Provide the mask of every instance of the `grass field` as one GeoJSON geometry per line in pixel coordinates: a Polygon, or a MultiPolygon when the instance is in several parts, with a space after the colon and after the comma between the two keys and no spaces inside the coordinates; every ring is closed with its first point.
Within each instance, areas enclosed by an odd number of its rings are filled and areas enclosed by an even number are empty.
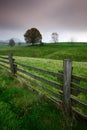
{"type": "MultiPolygon", "coordinates": [[[[41,46],[29,46],[31,47],[23,46],[17,46],[10,48],[12,47],[2,46],[0,49],[0,55],[8,55],[9,52],[12,52],[16,61],[17,61],[24,64],[36,67],[43,69],[48,70],[55,72],[59,72],[58,71],[63,69],[63,59],[69,58],[73,60],[73,74],[75,74],[81,76],[87,77],[87,44],[73,43],[74,44],[69,43],[67,44],[59,43],[57,44],[52,44],[41,46]]],[[[69,120],[56,108],[51,103],[50,105],[44,101],[43,101],[41,97],[40,103],[38,107],[33,104],[34,105],[34,109],[36,109],[36,113],[34,111],[33,116],[33,118],[31,117],[32,115],[29,117],[29,113],[28,113],[24,115],[26,116],[22,117],[21,116],[22,120],[21,126],[25,121],[25,119],[29,118],[29,120],[29,121],[33,123],[36,122],[33,128],[32,126],[31,125],[32,124],[26,123],[30,125],[30,129],[31,130],[35,129],[39,130],[46,130],[44,129],[51,130],[69,130],[71,129],[80,130],[84,129],[85,130],[87,129],[87,126],[83,123],[81,123],[83,121],[76,122],[78,121],[76,121],[72,123],[71,119],[69,120]],[[37,109],[39,109],[39,106],[41,105],[40,110],[43,110],[42,106],[44,105],[45,111],[40,112],[38,111],[37,113],[37,109]],[[39,118],[44,122],[45,120],[45,127],[41,122],[35,121],[39,118]],[[50,109],[54,110],[50,118],[48,115],[50,115],[51,114],[50,111],[50,109]],[[41,113],[46,113],[44,112],[48,113],[47,115],[45,114],[45,117],[41,113]],[[40,116],[43,116],[44,120],[44,121],[43,120],[40,116]],[[67,121],[71,121],[70,122],[67,125],[67,121]],[[57,122],[58,125],[54,124],[57,122]],[[38,113],[39,113],[42,115],[38,115],[38,113]],[[70,126],[70,124],[71,122],[72,126],[70,126]],[[59,113],[58,114],[58,115],[55,114],[59,113]],[[64,116],[63,117],[63,118],[60,117],[64,116]],[[79,125],[80,122],[81,125],[79,125]],[[39,127],[38,125],[39,123],[39,127]],[[52,127],[51,125],[52,123],[52,127]],[[63,120],[60,120],[61,119],[63,120]],[[28,116],[27,115],[28,114],[28,116]]],[[[17,86],[21,86],[15,81],[13,83],[13,79],[6,80],[6,84],[4,78],[5,78],[4,75],[1,75],[1,82],[4,84],[1,84],[2,88],[4,86],[10,86],[7,82],[11,82],[12,85],[10,85],[14,87],[11,88],[17,87],[15,89],[20,88],[17,86]],[[16,86],[15,85],[16,83],[16,86]]],[[[17,105],[17,109],[21,108],[21,110],[23,106],[20,106],[21,101],[22,100],[15,97],[15,103],[20,103],[18,104],[17,105]]],[[[32,97],[32,101],[30,102],[34,102],[33,100],[38,99],[37,100],[34,104],[38,104],[38,101],[39,96],[36,96],[35,99],[33,99],[33,93],[29,91],[30,97],[32,97]]],[[[84,95],[79,95],[79,98],[86,100],[87,103],[87,97],[85,98],[84,99],[84,95]]],[[[29,129],[27,124],[26,127],[24,126],[23,130],[29,129]]],[[[19,128],[20,120],[19,119],[19,123],[17,127],[19,128]]],[[[25,97],[26,97],[26,92],[24,93],[25,97]]],[[[87,88],[87,86],[85,85],[83,86],[87,88]]],[[[15,130],[16,125],[15,127],[14,125],[14,130],[15,130]]],[[[31,73],[35,73],[34,71],[31,73]]],[[[22,94],[22,90],[20,90],[21,92],[22,94]]],[[[15,117],[15,121],[17,120],[15,117]]],[[[11,127],[13,126],[9,126],[9,128],[11,127]]],[[[21,85],[23,85],[22,84],[20,81],[21,85]]],[[[50,78],[48,77],[47,77],[48,79],[50,78]]],[[[9,87],[5,88],[7,89],[9,87]]],[[[2,123],[4,121],[3,119],[2,123]]],[[[24,95],[23,98],[24,100],[24,95]]],[[[1,99],[3,102],[2,98],[1,99]]],[[[13,89],[12,91],[14,91],[13,89]]],[[[18,89],[17,91],[19,91],[18,89]]],[[[29,98],[28,100],[30,100],[29,98]]],[[[21,129],[17,129],[19,130],[21,129]]],[[[44,78],[44,75],[43,76],[44,78]]],[[[23,87],[24,85],[22,86],[23,87]]],[[[1,91],[2,93],[2,90],[1,91]]],[[[6,94],[7,96],[7,93],[6,94]]]]}
{"type": "MultiPolygon", "coordinates": [[[[14,56],[15,60],[18,62],[28,65],[39,68],[55,72],[57,73],[58,71],[63,70],[63,60],[56,60],[52,59],[38,58],[24,57],[20,56],[22,57],[16,56],[14,56]]],[[[81,76],[87,77],[87,70],[86,72],[87,66],[87,62],[82,62],[78,61],[80,62],[74,61],[72,61],[73,73],[74,74],[81,76]]]]}
{"type": "Polygon", "coordinates": [[[86,130],[87,128],[86,124],[82,121],[77,121],[74,119],[73,121],[72,119],[67,117],[53,104],[49,101],[43,96],[41,95],[39,95],[35,92],[33,92],[27,88],[29,87],[25,85],[22,81],[20,82],[11,77],[9,73],[5,70],[0,69],[0,129],[3,130],[42,130],[84,130],[82,129],[86,130]]]}
{"type": "MultiPolygon", "coordinates": [[[[15,58],[17,62],[25,64],[31,66],[46,70],[50,71],[55,72],[57,73],[58,71],[63,70],[63,61],[59,60],[45,59],[37,58],[19,57],[15,56],[14,58],[15,58]]],[[[73,69],[72,73],[78,76],[85,77],[87,78],[87,63],[85,62],[78,62],[74,61],[73,64],[73,69]]],[[[36,79],[35,82],[33,84],[33,88],[37,89],[37,91],[39,91],[45,94],[46,96],[47,94],[48,93],[44,93],[43,89],[39,88],[37,84],[36,85],[36,81],[40,86],[44,86],[49,89],[50,89],[54,92],[57,92],[58,94],[58,89],[54,89],[54,88],[42,82],[38,82],[36,79]]],[[[26,71],[32,72],[31,73],[42,77],[49,80],[57,83],[62,83],[58,80],[56,80],[58,79],[54,77],[54,78],[43,73],[36,72],[29,69],[29,70],[26,71]]],[[[87,104],[87,95],[82,93],[81,93],[77,95],[77,99],[87,104]]],[[[87,116],[87,113],[86,109],[84,109],[77,107],[76,109],[80,111],[81,113],[85,113],[87,116]]],[[[87,89],[87,83],[82,82],[81,81],[79,85],[82,87],[87,89]]],[[[31,79],[32,81],[33,83],[33,79],[31,79]]],[[[58,101],[58,96],[57,99],[58,101]]]]}
{"type": "Polygon", "coordinates": [[[24,46],[17,46],[13,47],[3,46],[0,47],[0,55],[8,55],[9,52],[12,52],[14,55],[19,56],[29,57],[40,58],[52,59],[61,60],[68,58],[69,58],[75,61],[83,61],[83,62],[87,61],[87,45],[85,42],[84,44],[78,43],[67,43],[69,44],[65,43],[67,44],[62,43],[58,43],[56,44],[46,44],[43,46],[28,46],[30,47],[24,46]]]}
{"type": "MultiPolygon", "coordinates": [[[[21,82],[21,83],[15,80],[11,77],[10,77],[9,73],[3,72],[3,70],[1,75],[0,73],[0,125],[0,129],[11,130],[34,130],[32,129],[38,130],[42,130],[47,129],[51,130],[56,129],[61,129],[63,124],[60,122],[59,117],[63,118],[62,117],[62,114],[58,111],[56,107],[49,102],[42,98],[45,98],[38,95],[34,92],[29,91],[29,89],[27,92],[27,86],[21,82]],[[56,122],[60,125],[58,126],[57,124],[56,126],[56,122]]],[[[0,72],[1,74],[1,69],[0,72]]]]}

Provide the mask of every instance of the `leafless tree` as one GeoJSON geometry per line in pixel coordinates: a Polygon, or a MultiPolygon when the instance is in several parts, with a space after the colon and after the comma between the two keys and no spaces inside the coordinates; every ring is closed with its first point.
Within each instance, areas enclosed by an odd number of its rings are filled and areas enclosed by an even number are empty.
{"type": "Polygon", "coordinates": [[[53,32],[52,35],[52,41],[55,43],[59,42],[58,41],[58,33],[57,32],[53,32]]]}

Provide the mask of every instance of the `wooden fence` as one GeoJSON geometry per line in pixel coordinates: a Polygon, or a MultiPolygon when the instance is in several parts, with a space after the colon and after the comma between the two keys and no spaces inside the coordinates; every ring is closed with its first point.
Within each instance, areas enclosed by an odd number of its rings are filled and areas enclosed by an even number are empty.
{"type": "Polygon", "coordinates": [[[31,88],[37,91],[39,91],[43,94],[44,93],[50,100],[56,104],[66,112],[66,114],[70,115],[73,113],[75,113],[75,115],[78,115],[84,118],[85,119],[87,119],[87,101],[84,101],[87,100],[87,78],[82,77],[78,76],[72,74],[72,61],[68,59],[64,60],[63,65],[63,70],[58,72],[58,73],[53,72],[41,69],[27,65],[17,62],[16,63],[16,59],[14,59],[12,54],[9,54],[9,56],[0,56],[0,67],[5,68],[11,71],[11,74],[14,76],[19,76],[23,79],[27,80],[27,84],[28,86],[28,81],[31,88]],[[81,99],[80,97],[84,97],[85,99],[85,100],[81,99]],[[83,87],[84,83],[86,87],[83,87]],[[31,86],[30,84],[31,81],[31,86]],[[35,75],[34,73],[35,71],[35,75]],[[35,83],[35,87],[34,85],[35,83]],[[50,77],[52,78],[49,78],[50,77]],[[33,79],[35,80],[32,80],[33,79]],[[39,87],[36,87],[37,86],[39,87]]]}

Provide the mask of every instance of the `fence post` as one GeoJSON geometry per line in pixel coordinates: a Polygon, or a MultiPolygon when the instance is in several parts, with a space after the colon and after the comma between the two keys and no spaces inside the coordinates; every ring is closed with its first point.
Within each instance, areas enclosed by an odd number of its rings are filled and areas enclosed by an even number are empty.
{"type": "Polygon", "coordinates": [[[72,61],[69,59],[65,59],[63,63],[64,71],[63,69],[64,73],[64,79],[63,92],[63,101],[64,109],[66,113],[66,114],[70,115],[71,113],[71,103],[70,99],[71,89],[71,82],[72,68],[72,61]]]}
{"type": "Polygon", "coordinates": [[[9,53],[9,62],[12,75],[15,75],[15,67],[14,63],[13,54],[11,53],[9,53]]]}

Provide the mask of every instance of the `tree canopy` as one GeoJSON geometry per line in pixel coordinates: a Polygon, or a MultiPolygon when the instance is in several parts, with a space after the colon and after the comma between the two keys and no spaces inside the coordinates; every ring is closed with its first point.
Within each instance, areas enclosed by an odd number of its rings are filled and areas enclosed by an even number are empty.
{"type": "Polygon", "coordinates": [[[27,43],[31,43],[33,45],[37,43],[40,43],[41,45],[42,40],[42,36],[39,30],[35,28],[30,28],[32,29],[27,30],[25,34],[24,33],[25,40],[27,43]]]}

